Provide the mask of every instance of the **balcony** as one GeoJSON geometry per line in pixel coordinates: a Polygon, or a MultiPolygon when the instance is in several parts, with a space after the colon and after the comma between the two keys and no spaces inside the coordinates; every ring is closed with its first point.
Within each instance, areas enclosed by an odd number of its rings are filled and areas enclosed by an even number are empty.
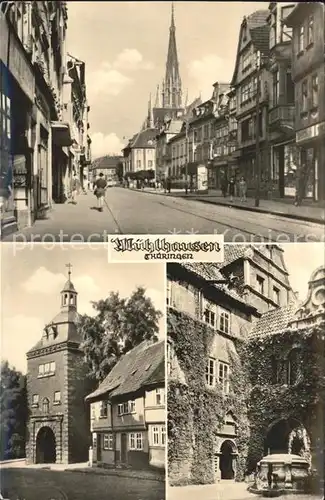
{"type": "Polygon", "coordinates": [[[294,132],[295,112],[295,105],[285,105],[287,106],[281,105],[283,106],[278,106],[274,108],[269,111],[269,127],[275,130],[280,130],[286,132],[294,132]]]}

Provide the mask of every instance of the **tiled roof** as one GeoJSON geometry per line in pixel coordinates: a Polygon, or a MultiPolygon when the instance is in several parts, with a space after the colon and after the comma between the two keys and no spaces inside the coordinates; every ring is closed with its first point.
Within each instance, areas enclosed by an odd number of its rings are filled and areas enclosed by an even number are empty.
{"type": "Polygon", "coordinates": [[[154,128],[149,128],[142,131],[133,138],[131,142],[131,147],[134,148],[155,148],[155,143],[154,143],[158,130],[154,128]]]}
{"type": "Polygon", "coordinates": [[[263,9],[264,10],[259,10],[254,12],[248,16],[246,17],[248,28],[252,29],[267,23],[267,19],[268,19],[270,13],[269,10],[263,9]]]}
{"type": "Polygon", "coordinates": [[[268,55],[269,53],[269,37],[270,29],[268,25],[262,25],[264,26],[259,26],[252,29],[250,29],[251,38],[253,43],[254,47],[258,50],[264,55],[268,55]]]}
{"type": "Polygon", "coordinates": [[[123,156],[114,156],[106,155],[108,156],[101,157],[96,159],[93,163],[91,167],[91,169],[100,168],[100,169],[111,168],[115,168],[118,164],[118,163],[122,161],[123,156]]]}
{"type": "Polygon", "coordinates": [[[175,133],[175,134],[179,133],[182,127],[183,121],[181,120],[171,120],[169,125],[166,131],[168,133],[175,133]]]}
{"type": "Polygon", "coordinates": [[[86,400],[92,400],[105,395],[111,398],[135,392],[147,385],[153,383],[157,377],[161,380],[161,371],[164,364],[164,353],[165,347],[164,340],[153,344],[145,341],[124,355],[113,368],[106,378],[99,386],[97,390],[87,396],[86,400]]]}
{"type": "Polygon", "coordinates": [[[277,333],[284,330],[288,327],[288,323],[294,318],[294,315],[298,307],[298,302],[293,302],[288,305],[289,306],[278,308],[273,309],[266,312],[255,322],[253,327],[249,336],[251,338],[253,337],[264,336],[277,333]]]}

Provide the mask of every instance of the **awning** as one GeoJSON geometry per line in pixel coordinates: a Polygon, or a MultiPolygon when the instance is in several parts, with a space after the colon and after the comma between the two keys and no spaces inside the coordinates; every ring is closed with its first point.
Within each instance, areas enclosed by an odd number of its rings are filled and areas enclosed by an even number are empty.
{"type": "Polygon", "coordinates": [[[66,122],[54,121],[51,122],[52,132],[52,140],[54,145],[61,147],[66,147],[71,146],[73,141],[71,135],[70,125],[66,122]]]}

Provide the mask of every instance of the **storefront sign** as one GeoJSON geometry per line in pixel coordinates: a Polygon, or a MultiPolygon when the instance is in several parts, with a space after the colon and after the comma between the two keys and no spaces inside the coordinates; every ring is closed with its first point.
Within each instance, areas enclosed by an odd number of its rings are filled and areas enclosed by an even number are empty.
{"type": "Polygon", "coordinates": [[[299,143],[306,142],[310,140],[320,136],[325,135],[325,122],[323,122],[309,127],[305,129],[301,130],[296,133],[296,141],[297,145],[299,143]]]}
{"type": "Polygon", "coordinates": [[[33,73],[27,58],[24,53],[24,49],[20,45],[13,33],[10,33],[9,50],[9,63],[8,68],[10,72],[18,83],[22,90],[31,101],[34,102],[35,82],[33,73]]]}

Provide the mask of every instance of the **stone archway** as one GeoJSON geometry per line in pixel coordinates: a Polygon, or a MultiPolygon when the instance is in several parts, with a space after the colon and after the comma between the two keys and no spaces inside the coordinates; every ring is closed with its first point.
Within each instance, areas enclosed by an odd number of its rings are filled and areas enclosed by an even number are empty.
{"type": "Polygon", "coordinates": [[[36,438],[36,463],[56,463],[56,441],[54,433],[52,429],[47,426],[42,426],[39,431],[36,438]]]}
{"type": "Polygon", "coordinates": [[[233,441],[229,440],[225,440],[222,444],[220,448],[220,463],[219,465],[220,469],[220,473],[221,479],[231,480],[235,478],[235,464],[237,453],[236,447],[233,441]]]}
{"type": "MultiPolygon", "coordinates": [[[[294,430],[302,428],[301,423],[297,420],[293,418],[286,419],[281,419],[274,422],[270,425],[267,431],[265,439],[264,448],[264,455],[273,454],[289,453],[289,439],[293,438],[293,442],[291,448],[291,453],[300,454],[301,449],[302,445],[296,437],[294,430]]],[[[299,439],[299,434],[298,432],[297,437],[299,439]]]]}

